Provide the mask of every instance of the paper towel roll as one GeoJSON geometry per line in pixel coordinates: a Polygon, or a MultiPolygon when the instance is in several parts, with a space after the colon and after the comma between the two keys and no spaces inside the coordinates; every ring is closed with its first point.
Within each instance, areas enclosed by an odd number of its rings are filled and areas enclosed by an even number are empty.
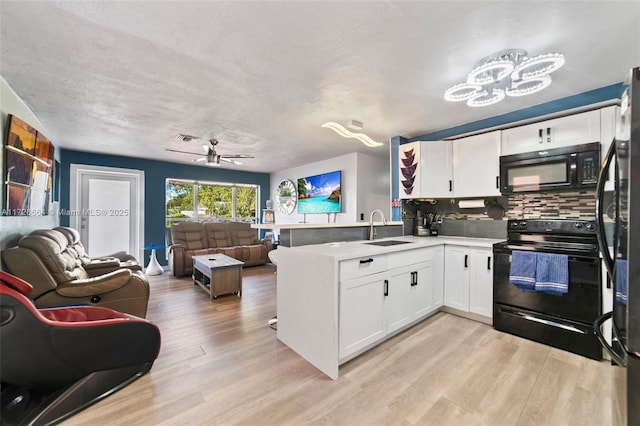
{"type": "Polygon", "coordinates": [[[464,209],[477,208],[481,208],[485,207],[485,205],[484,200],[480,199],[476,200],[459,200],[458,204],[459,208],[464,209]]]}

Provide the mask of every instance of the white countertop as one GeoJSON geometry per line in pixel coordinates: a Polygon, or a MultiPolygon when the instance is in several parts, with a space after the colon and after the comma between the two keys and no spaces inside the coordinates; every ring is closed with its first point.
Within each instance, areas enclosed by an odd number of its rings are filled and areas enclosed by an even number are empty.
{"type": "MultiPolygon", "coordinates": [[[[329,228],[352,227],[368,227],[371,225],[367,222],[353,222],[351,223],[273,223],[251,224],[251,227],[255,229],[308,229],[329,228]]],[[[403,225],[403,221],[394,221],[392,222],[387,222],[384,224],[381,222],[374,222],[373,225],[377,227],[382,226],[394,226],[403,225]]]]}
{"type": "Polygon", "coordinates": [[[445,236],[429,237],[403,236],[401,237],[392,237],[380,239],[375,241],[395,240],[406,241],[408,243],[388,246],[379,246],[368,244],[372,241],[363,240],[361,241],[339,242],[332,242],[323,244],[299,246],[295,247],[279,247],[278,250],[296,250],[326,256],[330,256],[338,260],[342,260],[374,255],[390,253],[419,248],[428,247],[445,244],[480,247],[491,248],[493,244],[504,240],[497,239],[445,236]]]}

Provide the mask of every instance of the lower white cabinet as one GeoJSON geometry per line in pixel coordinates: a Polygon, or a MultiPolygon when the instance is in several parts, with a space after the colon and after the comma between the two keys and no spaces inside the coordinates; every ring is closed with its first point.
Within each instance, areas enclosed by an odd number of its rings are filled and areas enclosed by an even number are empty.
{"type": "Polygon", "coordinates": [[[340,287],[340,303],[339,314],[340,318],[339,337],[340,346],[339,351],[340,358],[358,351],[383,338],[386,334],[384,316],[385,302],[384,291],[388,281],[388,274],[384,273],[376,274],[341,282],[340,287]]]}
{"type": "Polygon", "coordinates": [[[384,292],[385,298],[385,312],[386,334],[391,333],[426,315],[434,309],[433,302],[433,267],[432,260],[429,261],[393,270],[384,292]]]}
{"type": "Polygon", "coordinates": [[[445,246],[445,306],[465,312],[469,312],[491,318],[493,307],[493,266],[492,249],[486,248],[459,246],[445,246]]]}
{"type": "Polygon", "coordinates": [[[368,275],[340,282],[339,319],[339,355],[341,359],[353,354],[383,339],[388,335],[401,329],[435,311],[439,307],[434,304],[434,296],[442,293],[442,282],[435,283],[438,276],[434,274],[433,249],[429,247],[397,256],[393,262],[390,255],[389,263],[397,265],[385,272],[368,275]],[[398,264],[401,255],[406,259],[405,264],[398,264]],[[414,263],[418,257],[421,261],[414,263]]]}
{"type": "Polygon", "coordinates": [[[295,247],[283,247],[278,260],[277,292],[278,322],[277,338],[332,379],[338,378],[340,365],[438,311],[443,305],[456,307],[458,311],[475,312],[468,317],[485,322],[481,315],[491,316],[492,278],[487,267],[490,263],[491,247],[460,246],[431,239],[422,241],[436,244],[432,246],[406,244],[405,250],[387,250],[358,247],[366,242],[343,243],[335,247],[324,244],[295,247]],[[464,268],[465,255],[468,267],[464,268]]]}
{"type": "Polygon", "coordinates": [[[469,312],[487,317],[492,318],[493,306],[493,256],[492,249],[488,249],[474,248],[471,252],[471,259],[472,267],[470,272],[469,297],[469,312]]]}
{"type": "Polygon", "coordinates": [[[444,304],[444,245],[441,245],[433,247],[433,287],[432,291],[434,308],[441,308],[444,304]]]}

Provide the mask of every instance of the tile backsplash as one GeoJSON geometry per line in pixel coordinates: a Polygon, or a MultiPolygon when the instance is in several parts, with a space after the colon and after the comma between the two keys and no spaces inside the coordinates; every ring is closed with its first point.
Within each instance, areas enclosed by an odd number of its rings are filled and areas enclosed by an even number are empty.
{"type": "Polygon", "coordinates": [[[526,219],[549,218],[594,220],[596,208],[595,201],[595,190],[587,190],[582,191],[543,193],[527,193],[515,194],[508,197],[507,219],[526,219]]]}

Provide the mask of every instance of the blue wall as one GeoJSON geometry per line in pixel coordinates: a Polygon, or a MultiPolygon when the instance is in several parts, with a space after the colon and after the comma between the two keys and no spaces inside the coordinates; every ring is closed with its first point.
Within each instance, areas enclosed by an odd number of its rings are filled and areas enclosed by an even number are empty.
{"type": "MultiPolygon", "coordinates": [[[[63,149],[61,153],[61,190],[60,209],[69,209],[70,195],[70,164],[80,164],[141,170],[145,173],[145,204],[144,245],[165,244],[165,186],[167,178],[198,180],[233,183],[251,184],[260,185],[260,196],[259,205],[263,206],[270,197],[270,174],[256,173],[189,165],[121,156],[90,153],[63,149]]],[[[158,251],[157,259],[160,263],[166,264],[164,251],[158,251]]],[[[60,216],[61,225],[67,226],[69,222],[69,216],[60,216]]],[[[145,252],[145,265],[148,260],[149,252],[145,252]]]]}

